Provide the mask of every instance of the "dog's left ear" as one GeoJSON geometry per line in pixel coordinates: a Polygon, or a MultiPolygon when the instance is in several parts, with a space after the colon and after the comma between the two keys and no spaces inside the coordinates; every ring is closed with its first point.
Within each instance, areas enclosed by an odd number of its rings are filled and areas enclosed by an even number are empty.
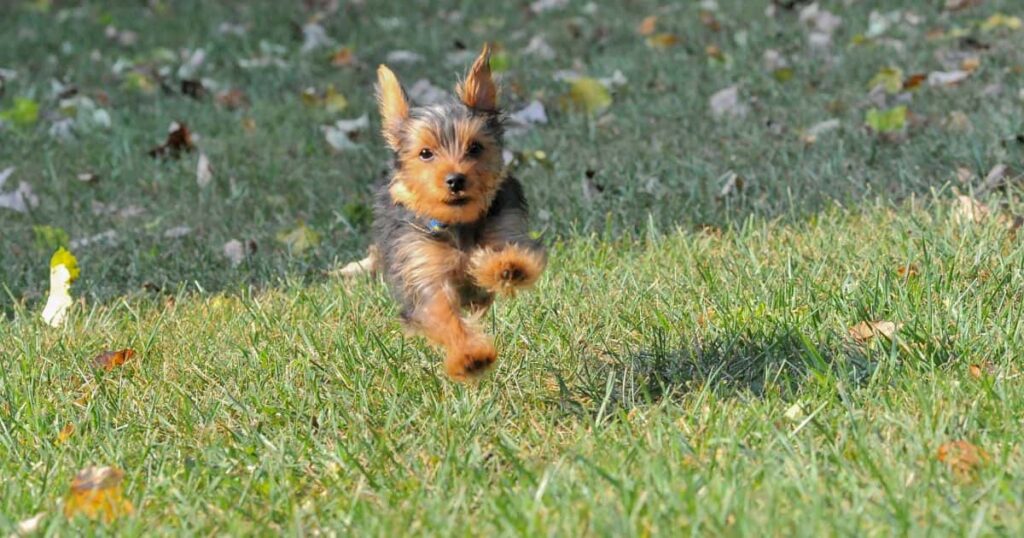
{"type": "Polygon", "coordinates": [[[471,108],[487,112],[497,112],[497,88],[493,80],[489,63],[490,57],[490,45],[485,44],[481,53],[470,68],[464,81],[457,86],[456,93],[463,103],[471,108]]]}

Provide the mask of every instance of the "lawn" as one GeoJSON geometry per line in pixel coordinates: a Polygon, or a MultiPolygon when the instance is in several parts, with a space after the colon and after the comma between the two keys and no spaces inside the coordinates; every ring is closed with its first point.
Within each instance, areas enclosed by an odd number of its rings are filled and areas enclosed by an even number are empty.
{"type": "Polygon", "coordinates": [[[821,2],[818,9],[733,0],[713,2],[405,2],[8,2],[0,26],[0,173],[12,166],[0,200],[24,183],[33,195],[18,209],[0,210],[0,536],[39,513],[37,534],[368,535],[1019,535],[1024,533],[1023,245],[1018,233],[1024,150],[1024,30],[1019,2],[990,0],[952,10],[943,1],[821,2]],[[330,271],[366,252],[371,188],[387,165],[372,91],[376,65],[387,61],[406,85],[448,89],[485,40],[497,45],[504,104],[513,112],[539,101],[548,117],[509,134],[510,166],[527,188],[534,229],[552,248],[549,269],[534,291],[498,304],[485,320],[502,353],[496,370],[477,385],[446,380],[438,352],[402,332],[384,284],[370,276],[343,281],[330,271]],[[122,494],[134,509],[108,521],[64,517],[74,476],[92,464],[123,469],[122,494]],[[42,322],[51,256],[58,246],[71,248],[81,267],[68,320],[57,329],[42,322]],[[195,150],[152,158],[174,121],[188,125],[195,150]],[[94,365],[94,356],[124,347],[136,353],[109,371],[94,365]],[[324,127],[365,115],[369,125],[327,140],[324,127]],[[580,99],[580,80],[594,80],[600,99],[580,99]],[[201,82],[197,98],[183,93],[181,80],[201,82]],[[213,175],[196,174],[202,154],[213,175]]]}

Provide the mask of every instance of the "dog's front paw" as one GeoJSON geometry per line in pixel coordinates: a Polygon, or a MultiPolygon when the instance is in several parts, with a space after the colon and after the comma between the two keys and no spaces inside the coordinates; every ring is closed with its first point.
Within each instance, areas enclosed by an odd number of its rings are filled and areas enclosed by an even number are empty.
{"type": "Polygon", "coordinates": [[[461,347],[449,349],[445,362],[446,371],[451,378],[458,381],[468,381],[480,377],[488,371],[497,359],[497,353],[495,348],[489,340],[481,340],[470,342],[461,347]]]}
{"type": "Polygon", "coordinates": [[[470,273],[477,284],[483,288],[494,293],[509,296],[513,295],[517,289],[528,287],[535,283],[544,269],[546,261],[543,253],[514,245],[508,245],[500,250],[483,249],[472,255],[470,273]]]}

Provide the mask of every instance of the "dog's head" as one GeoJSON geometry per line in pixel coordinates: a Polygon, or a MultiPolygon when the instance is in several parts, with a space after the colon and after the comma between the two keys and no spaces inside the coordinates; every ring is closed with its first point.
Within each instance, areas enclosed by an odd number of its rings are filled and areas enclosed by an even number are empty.
{"type": "Polygon", "coordinates": [[[391,180],[390,192],[394,200],[420,215],[449,224],[474,222],[484,216],[504,178],[502,151],[502,123],[497,101],[497,88],[493,80],[489,64],[490,52],[486,44],[463,81],[456,86],[455,94],[457,98],[445,103],[418,107],[412,107],[395,74],[383,64],[378,69],[378,96],[384,139],[396,155],[397,168],[391,180]]]}

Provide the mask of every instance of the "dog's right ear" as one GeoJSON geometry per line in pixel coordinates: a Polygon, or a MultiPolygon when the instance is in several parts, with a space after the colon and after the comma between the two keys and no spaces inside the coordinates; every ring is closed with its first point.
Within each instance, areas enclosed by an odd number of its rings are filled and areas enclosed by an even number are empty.
{"type": "Polygon", "coordinates": [[[400,134],[402,125],[409,115],[409,105],[404,91],[394,73],[384,65],[380,65],[378,69],[378,78],[377,97],[382,119],[382,130],[384,139],[391,148],[397,151],[401,144],[400,134]]]}

